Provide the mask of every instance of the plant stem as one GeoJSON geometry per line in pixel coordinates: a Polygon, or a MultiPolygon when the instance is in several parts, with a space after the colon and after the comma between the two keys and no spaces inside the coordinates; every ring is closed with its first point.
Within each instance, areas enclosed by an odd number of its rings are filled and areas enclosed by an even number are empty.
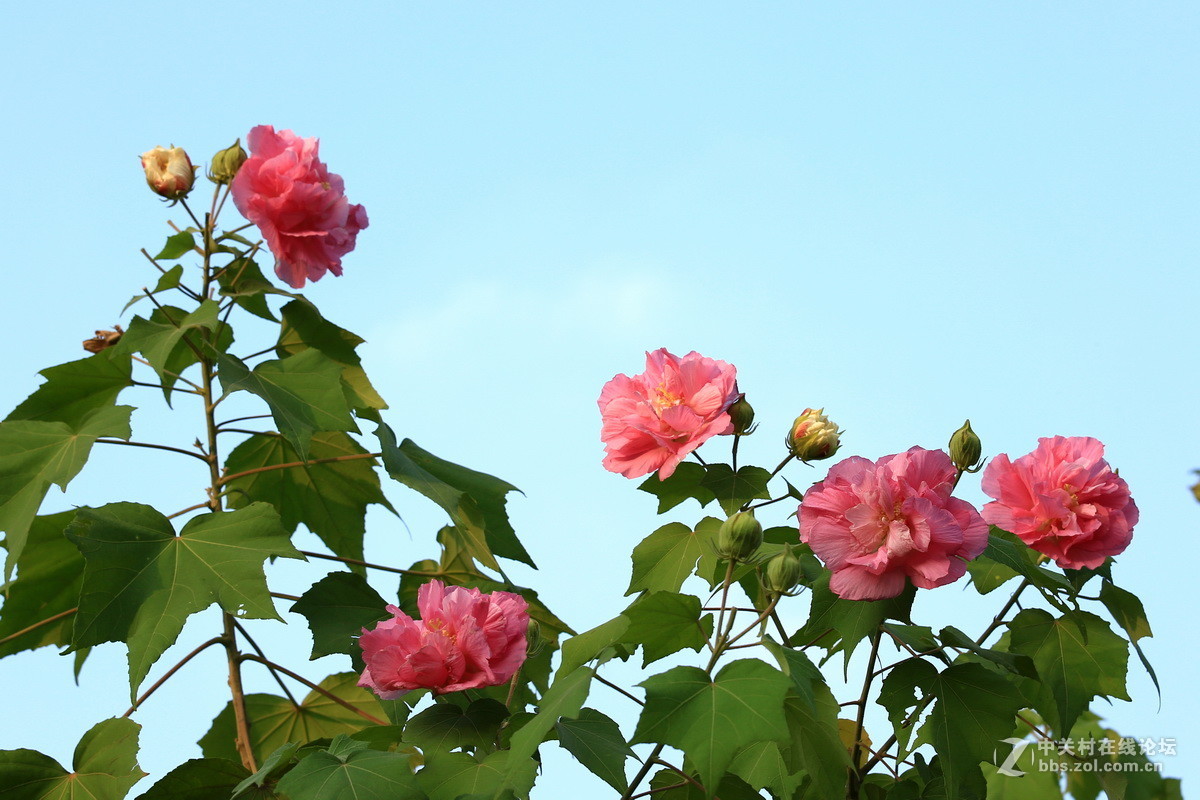
{"type": "Polygon", "coordinates": [[[621,796],[620,800],[631,800],[637,787],[653,767],[665,746],[665,745],[659,742],[653,749],[631,782],[625,793],[621,796]]]}
{"type": "MultiPolygon", "coordinates": [[[[268,668],[272,676],[283,692],[297,709],[300,705],[280,677],[273,664],[267,664],[268,668]]],[[[260,657],[266,661],[265,653],[240,623],[235,620],[234,625],[237,630],[260,657]]]]}
{"type": "Polygon", "coordinates": [[[321,464],[382,457],[382,453],[359,453],[325,458],[305,460],[265,466],[223,476],[219,480],[220,485],[236,479],[251,475],[275,470],[309,466],[321,464]]]}
{"type": "Polygon", "coordinates": [[[857,768],[862,747],[861,743],[867,702],[874,673],[874,668],[877,657],[882,636],[882,627],[876,629],[872,637],[871,649],[866,667],[862,690],[859,697],[851,759],[852,766],[849,779],[847,797],[853,800],[859,797],[862,776],[858,773],[857,768]]]}
{"type": "Polygon", "coordinates": [[[165,673],[141,695],[137,698],[133,704],[122,716],[127,719],[133,713],[158,689],[181,668],[202,652],[212,646],[223,642],[224,637],[218,636],[211,639],[200,645],[185,656],[165,673]]]}
{"type": "Polygon", "coordinates": [[[274,669],[296,680],[316,692],[333,701],[372,723],[378,725],[388,725],[388,723],[355,706],[349,702],[281,665],[256,655],[247,653],[240,656],[242,661],[253,661],[274,669]]]}
{"type": "Polygon", "coordinates": [[[248,771],[257,772],[258,766],[253,753],[250,736],[250,728],[245,701],[245,696],[240,673],[240,660],[249,656],[240,655],[236,643],[233,615],[223,613],[224,635],[221,640],[226,649],[229,677],[229,684],[231,691],[236,733],[236,748],[243,764],[248,771]]]}
{"type": "Polygon", "coordinates": [[[299,551],[303,556],[335,561],[398,574],[435,578],[443,577],[444,573],[439,572],[408,570],[390,567],[356,559],[331,555],[308,551],[299,551]]]}
{"type": "Polygon", "coordinates": [[[98,443],[147,448],[155,449],[178,453],[199,459],[207,463],[209,459],[199,453],[176,447],[157,444],[122,440],[120,439],[98,438],[94,441],[98,443]]]}
{"type": "Polygon", "coordinates": [[[23,635],[74,614],[78,612],[78,606],[59,613],[35,623],[0,639],[0,646],[23,635]]]}
{"type": "Polygon", "coordinates": [[[604,678],[597,673],[594,672],[593,679],[598,681],[628,698],[639,705],[644,705],[643,701],[634,695],[618,685],[604,678]]]}

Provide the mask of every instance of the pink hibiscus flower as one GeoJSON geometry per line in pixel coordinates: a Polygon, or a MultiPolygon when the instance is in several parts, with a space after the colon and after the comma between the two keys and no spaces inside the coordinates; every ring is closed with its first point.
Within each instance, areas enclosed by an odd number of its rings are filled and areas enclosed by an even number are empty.
{"type": "Polygon", "coordinates": [[[829,589],[840,597],[852,600],[874,600],[893,597],[903,592],[907,577],[919,588],[932,588],[954,582],[966,572],[966,562],[978,556],[987,545],[988,529],[978,511],[968,502],[950,496],[957,470],[945,452],[914,447],[904,453],[886,456],[873,463],[862,457],[850,457],[833,466],[825,479],[807,490],[799,511],[800,536],[832,572],[829,589]]]}
{"type": "Polygon", "coordinates": [[[273,126],[253,127],[247,138],[251,154],[237,172],[230,187],[234,202],[240,213],[258,227],[276,260],[276,274],[294,288],[303,288],[306,279],[316,281],[326,273],[342,274],[341,257],[355,248],[357,233],[369,225],[364,206],[350,204],[345,196],[342,178],[330,172],[318,156],[319,139],[298,137],[290,130],[276,132],[273,126]]]}
{"type": "Polygon", "coordinates": [[[662,348],[646,355],[646,372],[635,376],[617,375],[604,386],[598,402],[602,418],[601,438],[606,449],[603,467],[632,479],[658,470],[660,480],[669,477],[682,460],[712,436],[732,433],[734,428],[727,409],[740,397],[736,381],[736,369],[732,365],[691,352],[680,358],[662,348]]]}
{"type": "Polygon", "coordinates": [[[438,580],[420,586],[417,603],[422,619],[414,620],[394,606],[387,606],[394,618],[381,621],[372,632],[364,629],[359,641],[366,666],[357,685],[372,689],[381,698],[391,700],[417,688],[428,688],[439,694],[506,683],[516,673],[526,658],[528,617],[527,602],[519,595],[501,591],[485,594],[474,588],[446,587],[438,580]]]}
{"type": "Polygon", "coordinates": [[[1103,456],[1105,446],[1093,437],[1058,437],[1041,438],[1035,450],[1011,462],[1005,453],[993,459],[982,475],[982,489],[995,500],[983,506],[983,517],[988,523],[1011,532],[1032,548],[1053,558],[1060,567],[1075,569],[1099,567],[1108,556],[1120,554],[1130,543],[1139,514],[1126,482],[1115,473],[1103,456]]]}

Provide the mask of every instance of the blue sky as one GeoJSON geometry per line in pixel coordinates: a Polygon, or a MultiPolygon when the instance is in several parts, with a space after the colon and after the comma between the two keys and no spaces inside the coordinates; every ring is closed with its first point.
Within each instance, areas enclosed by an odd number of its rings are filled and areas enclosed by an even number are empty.
{"type": "MultiPolygon", "coordinates": [[[[596,395],[614,373],[640,371],[645,349],[695,350],[735,364],[763,427],[743,448],[744,458],[774,465],[789,421],[806,406],[822,406],[847,431],[843,453],[876,457],[915,445],[938,447],[969,416],[989,453],[1025,454],[1041,435],[1095,435],[1132,487],[1143,517],[1115,575],[1144,599],[1157,637],[1146,644],[1164,687],[1161,707],[1136,664],[1130,670],[1134,704],[1116,702],[1108,718],[1119,730],[1180,740],[1168,774],[1200,778],[1191,614],[1200,508],[1186,490],[1200,461],[1195,343],[1198,182],[1198,8],[1186,3],[827,4],[603,3],[396,4],[212,3],[197,12],[166,12],[159,3],[59,4],[5,8],[0,159],[9,188],[0,201],[8,342],[0,405],[10,409],[37,385],[36,370],[79,357],[78,341],[117,321],[122,304],[152,277],[137,251],[161,243],[168,213],[144,187],[136,156],[154,145],[180,144],[200,163],[258,123],[321,137],[323,156],[372,219],[340,278],[326,278],[307,291],[330,318],[366,337],[365,366],[391,407],[392,426],[435,453],[505,477],[526,492],[510,503],[515,525],[542,571],[513,570],[580,631],[622,609],[630,548],[657,526],[653,499],[601,468],[596,395]]],[[[0,661],[0,680],[12,688],[0,748],[37,747],[65,761],[82,730],[123,709],[123,648],[114,645],[96,652],[74,690],[68,661],[49,650],[0,661]]],[[[146,707],[142,765],[157,775],[187,757],[223,701],[222,665],[214,653],[146,707]]],[[[204,476],[111,447],[53,507],[120,500],[187,506],[204,476]]],[[[392,494],[405,522],[373,515],[368,547],[375,558],[405,564],[429,554],[439,514],[399,486],[392,494]]],[[[960,584],[932,591],[919,608],[931,622],[957,618],[973,592],[960,584]]],[[[552,756],[538,796],[579,778],[565,757],[552,756]]],[[[317,572],[281,572],[280,591],[300,593],[317,572]]],[[[308,647],[302,631],[276,645],[302,663],[308,647]]],[[[134,430],[181,436],[150,412],[134,430]]],[[[215,621],[202,615],[184,636],[206,639],[215,621]]],[[[333,661],[305,667],[313,678],[344,667],[333,661]]],[[[979,503],[978,480],[966,479],[961,493],[979,503]]],[[[612,710],[619,696],[592,694],[599,708],[612,710]]]]}

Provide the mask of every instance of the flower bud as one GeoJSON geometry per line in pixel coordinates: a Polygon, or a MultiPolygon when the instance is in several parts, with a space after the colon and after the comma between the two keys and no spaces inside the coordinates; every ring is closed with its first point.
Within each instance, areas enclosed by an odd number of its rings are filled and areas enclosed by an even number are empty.
{"type": "Polygon", "coordinates": [[[167,199],[178,200],[186,196],[194,185],[195,171],[186,152],[182,148],[172,147],[168,149],[160,146],[141,154],[141,161],[148,184],[154,192],[167,199]]]}
{"type": "Polygon", "coordinates": [[[764,573],[764,586],[769,591],[781,594],[789,591],[796,586],[800,579],[802,572],[801,561],[789,547],[785,549],[767,562],[764,573]]]}
{"type": "Polygon", "coordinates": [[[981,457],[981,441],[972,429],[968,420],[950,437],[949,448],[950,458],[957,469],[963,472],[974,472],[979,470],[981,457]]]}
{"type": "Polygon", "coordinates": [[[737,401],[730,406],[728,410],[734,429],[734,435],[748,435],[752,430],[755,412],[751,406],[742,394],[737,401]]]}
{"type": "Polygon", "coordinates": [[[729,517],[718,529],[716,551],[720,557],[732,560],[746,560],[758,549],[763,540],[763,528],[751,512],[738,512],[729,517]]]}
{"type": "Polygon", "coordinates": [[[809,408],[796,418],[787,439],[787,445],[795,456],[805,462],[825,459],[831,457],[840,447],[840,432],[836,424],[831,422],[823,413],[823,409],[814,410],[809,408]]]}
{"type": "Polygon", "coordinates": [[[542,648],[544,641],[540,631],[540,624],[534,619],[530,618],[526,631],[527,651],[528,656],[535,654],[542,648]]]}
{"type": "Polygon", "coordinates": [[[230,183],[243,163],[248,159],[248,153],[240,146],[240,138],[234,144],[228,148],[218,151],[212,158],[208,175],[209,180],[219,185],[226,185],[230,183]]]}

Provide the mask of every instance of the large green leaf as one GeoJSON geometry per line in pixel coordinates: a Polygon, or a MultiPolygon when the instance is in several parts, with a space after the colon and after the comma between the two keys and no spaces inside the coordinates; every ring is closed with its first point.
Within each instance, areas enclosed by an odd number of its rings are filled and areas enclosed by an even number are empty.
{"type": "Polygon", "coordinates": [[[882,683],[876,702],[886,709],[898,742],[903,751],[907,750],[908,743],[916,727],[916,720],[910,718],[912,711],[932,689],[937,678],[937,669],[928,661],[918,658],[912,658],[901,662],[888,671],[882,683]]]}
{"type": "Polygon", "coordinates": [[[387,425],[377,427],[384,467],[391,477],[435,502],[448,513],[462,539],[462,544],[471,556],[485,566],[498,570],[494,555],[536,566],[517,538],[508,519],[506,507],[506,495],[518,489],[503,480],[444,460],[425,451],[407,438],[397,446],[394,433],[387,425]]]}
{"type": "Polygon", "coordinates": [[[311,659],[338,653],[349,655],[354,659],[355,666],[361,668],[361,654],[356,638],[363,628],[392,615],[386,609],[387,603],[360,575],[344,572],[333,572],[312,585],[289,610],[306,617],[314,640],[311,659]]]}
{"type": "MultiPolygon", "coordinates": [[[[200,758],[187,761],[173,769],[157,781],[146,791],[138,796],[137,800],[210,800],[230,797],[237,786],[250,776],[244,765],[225,759],[200,758]]],[[[267,789],[254,789],[240,796],[246,800],[265,800],[276,796],[267,789]]]]}
{"type": "MultiPolygon", "coordinates": [[[[310,691],[297,705],[284,697],[266,694],[246,694],[247,715],[250,728],[251,748],[258,762],[262,763],[278,748],[290,742],[301,743],[357,732],[373,723],[318,691],[310,691]]],[[[388,719],[382,703],[371,692],[356,685],[359,676],[354,673],[339,673],[326,678],[318,684],[321,688],[346,701],[356,708],[381,720],[388,719]]],[[[214,720],[210,729],[199,741],[204,757],[240,760],[235,746],[236,732],[233,710],[228,703],[214,720]]]]}
{"type": "Polygon", "coordinates": [[[264,295],[271,294],[294,297],[298,295],[277,288],[265,278],[256,262],[249,258],[238,257],[216,274],[221,296],[232,298],[234,302],[250,313],[275,323],[276,317],[272,313],[264,295]]]}
{"type": "Polygon", "coordinates": [[[579,667],[572,672],[554,681],[550,688],[540,700],[537,714],[523,725],[510,739],[510,751],[516,760],[512,762],[515,769],[519,769],[524,760],[534,755],[538,747],[561,717],[576,717],[587,697],[594,671],[587,667],[579,667]]]}
{"type": "Polygon", "coordinates": [[[730,764],[736,751],[753,743],[763,741],[788,742],[788,727],[782,710],[789,683],[787,676],[764,662],[752,660],[730,662],[713,678],[697,667],[680,666],[651,677],[641,683],[646,690],[646,699],[632,742],[661,742],[680,748],[696,767],[705,786],[715,786],[730,764]]]}
{"type": "Polygon", "coordinates": [[[1128,655],[1128,648],[1125,640],[1113,632],[1105,621],[1090,613],[1079,611],[1070,612],[1057,619],[1041,609],[1025,609],[1010,622],[1010,647],[1013,652],[1025,654],[1033,659],[1048,698],[1034,705],[1056,732],[1063,733],[1070,730],[1081,713],[1096,695],[1129,699],[1125,689],[1128,655]]]}
{"type": "Polygon", "coordinates": [[[231,355],[222,355],[218,360],[219,377],[226,394],[241,390],[248,391],[260,397],[267,403],[278,429],[303,458],[307,457],[310,439],[316,431],[358,431],[341,386],[342,366],[315,349],[308,349],[282,359],[260,363],[251,371],[242,361],[231,355]]]}
{"type": "Polygon", "coordinates": [[[639,644],[643,647],[643,666],[685,648],[700,651],[705,645],[712,633],[713,623],[712,615],[708,614],[701,618],[701,604],[698,597],[670,592],[653,592],[641,596],[622,613],[631,621],[624,635],[624,642],[639,644]]]}
{"type": "Polygon", "coordinates": [[[493,749],[501,726],[510,714],[503,703],[486,697],[474,701],[464,708],[451,703],[437,703],[411,717],[404,728],[404,741],[420,747],[423,751],[444,750],[466,746],[488,750],[493,749]]]}
{"type": "Polygon", "coordinates": [[[634,548],[632,556],[633,564],[632,578],[626,595],[641,591],[662,591],[677,592],[687,577],[691,574],[703,552],[699,536],[684,524],[677,522],[672,522],[657,529],[634,548]]]}
{"type": "Polygon", "coordinates": [[[781,749],[784,760],[793,775],[802,772],[807,776],[809,791],[803,796],[814,798],[839,798],[844,796],[850,757],[840,735],[838,723],[838,703],[825,683],[813,683],[814,698],[812,704],[790,690],[783,707],[787,724],[788,740],[781,749]]]}
{"type": "Polygon", "coordinates": [[[1139,644],[1140,639],[1154,636],[1140,599],[1135,595],[1118,587],[1110,581],[1106,581],[1102,584],[1099,596],[1102,603],[1128,636],[1130,642],[1161,697],[1161,691],[1155,670],[1139,644]]]}
{"type": "Polygon", "coordinates": [[[73,769],[70,773],[53,759],[38,752],[24,749],[0,752],[0,794],[7,800],[122,800],[134,784],[146,775],[137,765],[139,725],[126,718],[106,720],[92,727],[81,739],[74,752],[73,769]]]}
{"type": "Polygon", "coordinates": [[[702,484],[707,474],[705,466],[688,461],[679,464],[671,476],[665,479],[660,479],[657,472],[648,477],[637,489],[658,497],[658,514],[662,514],[688,499],[696,499],[702,507],[716,498],[713,491],[702,484]]]}
{"type": "Polygon", "coordinates": [[[278,435],[260,434],[248,438],[231,451],[226,461],[226,472],[231,475],[256,469],[300,462],[297,466],[263,471],[230,480],[226,485],[229,508],[240,508],[257,501],[268,502],[277,509],[284,528],[293,533],[298,524],[303,524],[320,538],[336,555],[362,561],[366,508],[373,503],[394,511],[381,489],[374,459],[365,458],[368,452],[344,432],[328,431],[313,433],[308,450],[308,460],[343,458],[347,460],[308,465],[289,441],[278,435]]]}
{"type": "MultiPolygon", "coordinates": [[[[190,313],[178,308],[167,306],[156,309],[149,319],[135,317],[117,348],[126,353],[140,352],[157,374],[164,388],[164,394],[169,405],[175,381],[187,368],[198,361],[197,352],[215,355],[215,351],[207,346],[205,336],[211,338],[219,324],[219,304],[212,300],[204,300],[198,308],[190,313]]],[[[223,343],[217,346],[222,353],[232,342],[232,334],[228,325],[221,325],[223,343]]]]}
{"type": "Polygon", "coordinates": [[[602,713],[590,708],[583,708],[576,719],[562,718],[556,725],[559,743],[590,771],[619,792],[624,792],[628,787],[624,766],[627,758],[636,756],[627,743],[617,723],[602,713]]]}
{"type": "MultiPolygon", "coordinates": [[[[0,641],[45,620],[67,612],[78,606],[84,560],[77,549],[63,534],[75,514],[74,510],[36,518],[30,528],[27,545],[16,562],[17,578],[3,588],[4,602],[0,609],[0,641]]],[[[0,657],[48,645],[64,646],[69,643],[72,620],[68,617],[39,627],[0,645],[0,657]]]]}
{"type": "Polygon", "coordinates": [[[360,358],[355,351],[364,340],[351,332],[343,329],[323,318],[316,307],[303,298],[298,298],[281,308],[282,322],[280,337],[275,351],[282,357],[311,348],[318,350],[331,359],[343,365],[342,380],[348,403],[362,416],[379,421],[376,411],[388,407],[370,383],[360,364],[360,358]]]}
{"type": "Polygon", "coordinates": [[[278,619],[263,573],[263,562],[270,557],[302,558],[291,544],[273,507],[261,503],[236,511],[202,515],[189,520],[177,536],[168,518],[149,506],[119,502],[94,509],[80,508],[66,533],[86,559],[81,596],[72,639],[72,649],[114,640],[128,643],[131,693],[135,693],[152,664],[176,639],[187,618],[216,602],[225,611],[240,617],[278,619]]]}
{"type": "Polygon", "coordinates": [[[769,499],[770,495],[767,488],[771,473],[761,467],[751,466],[743,466],[735,473],[730,466],[723,464],[709,464],[706,468],[706,474],[700,485],[713,494],[726,514],[732,514],[751,500],[760,499],[769,499]]]}
{"type": "MultiPolygon", "coordinates": [[[[727,774],[721,779],[720,783],[708,789],[707,793],[692,782],[687,782],[674,770],[663,769],[654,774],[649,784],[653,800],[707,800],[715,794],[722,800],[761,800],[762,796],[736,775],[727,774]]],[[[698,776],[694,772],[687,777],[696,782],[698,776]]]]}
{"type": "Polygon", "coordinates": [[[1016,726],[1015,714],[1024,706],[1024,698],[1015,683],[977,663],[955,664],[942,672],[932,681],[932,690],[937,699],[929,717],[934,745],[941,759],[942,773],[949,797],[983,796],[985,789],[984,779],[979,766],[982,761],[991,761],[1000,741],[1012,734],[1016,726]]]}
{"type": "Polygon", "coordinates": [[[829,588],[829,575],[827,571],[812,586],[809,618],[805,625],[790,638],[789,643],[793,646],[817,645],[827,650],[830,655],[842,650],[847,664],[858,643],[873,634],[884,620],[891,619],[909,623],[911,607],[916,591],[910,583],[901,594],[893,598],[875,601],[846,600],[835,595],[829,588]]]}
{"type": "Polygon", "coordinates": [[[338,735],[326,750],[314,752],[305,757],[281,779],[278,785],[279,793],[293,800],[420,800],[426,796],[417,786],[410,755],[369,749],[364,743],[354,741],[343,735],[338,735]]]}
{"type": "Polygon", "coordinates": [[[5,421],[25,420],[30,421],[62,422],[75,427],[94,411],[106,407],[112,407],[121,391],[131,384],[131,361],[128,356],[118,353],[115,348],[110,348],[89,357],[45,369],[39,372],[47,380],[6,417],[5,421]]]}
{"type": "Polygon", "coordinates": [[[771,741],[753,743],[738,752],[729,767],[729,772],[741,778],[747,785],[756,790],[767,788],[777,797],[791,798],[802,783],[804,778],[803,773],[793,773],[784,760],[779,744],[771,741]]]}
{"type": "Polygon", "coordinates": [[[463,753],[443,752],[427,754],[427,766],[418,773],[418,783],[431,800],[478,800],[496,798],[526,797],[532,787],[536,776],[537,762],[529,757],[517,757],[510,751],[499,751],[479,760],[463,753]]]}
{"type": "Polygon", "coordinates": [[[608,649],[623,641],[625,632],[631,622],[622,614],[589,630],[568,639],[562,644],[562,656],[560,665],[555,678],[560,678],[588,662],[599,657],[608,649]]]}
{"type": "Polygon", "coordinates": [[[129,422],[132,406],[98,406],[86,413],[76,423],[42,420],[7,420],[0,424],[0,529],[6,533],[5,545],[7,552],[4,575],[9,576],[24,547],[30,526],[50,486],[55,483],[63,490],[83,467],[96,440],[105,436],[127,439],[131,436],[129,422]]]}

